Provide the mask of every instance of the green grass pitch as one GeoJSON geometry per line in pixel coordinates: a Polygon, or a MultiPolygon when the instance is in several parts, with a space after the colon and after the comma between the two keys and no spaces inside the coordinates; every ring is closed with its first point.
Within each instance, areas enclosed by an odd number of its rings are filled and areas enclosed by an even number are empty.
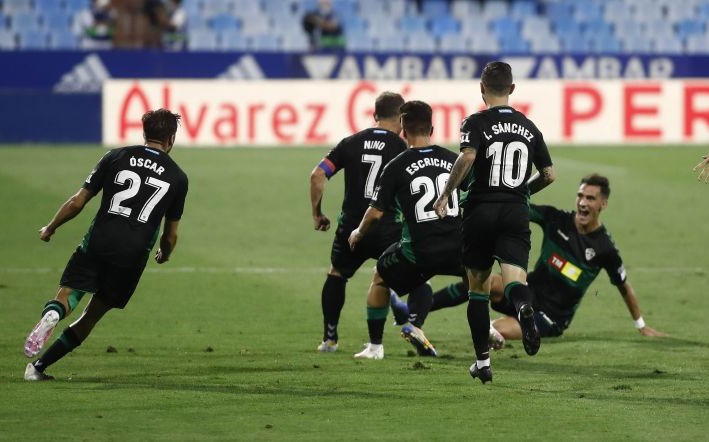
{"type": "MultiPolygon", "coordinates": [[[[111,311],[82,346],[47,371],[58,379],[49,383],[24,383],[22,344],[46,300],[54,296],[60,272],[98,207],[96,198],[79,217],[61,228],[49,244],[39,241],[37,232],[71,193],[75,192],[103,152],[98,147],[0,147],[0,325],[0,440],[476,440],[705,440],[709,425],[709,338],[707,334],[708,297],[709,186],[698,183],[691,170],[706,149],[702,147],[552,147],[558,180],[533,200],[572,209],[579,177],[594,171],[611,178],[612,195],[603,219],[619,247],[648,325],[671,334],[668,338],[652,339],[640,337],[619,295],[603,272],[589,291],[564,338],[544,340],[539,355],[528,358],[519,343],[493,354],[494,382],[483,386],[466,373],[473,357],[464,307],[433,313],[426,324],[427,334],[442,356],[436,359],[418,359],[390,324],[385,331],[386,358],[381,361],[357,361],[351,357],[367,339],[364,306],[373,260],[350,281],[340,329],[340,352],[320,355],[314,350],[321,336],[320,292],[327,267],[333,232],[313,231],[308,197],[309,173],[327,150],[320,148],[224,149],[176,149],[172,154],[190,176],[190,190],[176,253],[163,267],[151,262],[132,301],[124,311],[111,311]]],[[[334,221],[342,198],[342,176],[335,177],[326,189],[324,210],[334,221]]],[[[533,227],[533,260],[537,254],[540,230],[533,227]]],[[[431,281],[436,289],[451,281],[440,277],[431,281]]],[[[79,315],[75,312],[60,330],[79,315]]]]}

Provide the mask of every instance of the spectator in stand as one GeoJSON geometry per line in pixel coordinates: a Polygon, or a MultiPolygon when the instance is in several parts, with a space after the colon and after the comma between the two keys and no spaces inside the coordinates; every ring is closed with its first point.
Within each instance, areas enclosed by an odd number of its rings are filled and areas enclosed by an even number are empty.
{"type": "Polygon", "coordinates": [[[163,44],[166,49],[179,50],[184,49],[186,41],[187,14],[182,4],[182,0],[168,0],[166,8],[169,19],[163,37],[163,44]]]}
{"type": "Polygon", "coordinates": [[[332,6],[331,0],[319,0],[317,9],[307,12],[303,18],[303,28],[308,33],[312,50],[333,50],[344,49],[345,43],[342,26],[338,17],[332,6]]]}
{"type": "Polygon", "coordinates": [[[109,49],[113,46],[112,42],[114,27],[114,14],[112,9],[110,0],[92,0],[90,7],[77,13],[75,31],[81,38],[81,48],[86,49],[109,49]]]}

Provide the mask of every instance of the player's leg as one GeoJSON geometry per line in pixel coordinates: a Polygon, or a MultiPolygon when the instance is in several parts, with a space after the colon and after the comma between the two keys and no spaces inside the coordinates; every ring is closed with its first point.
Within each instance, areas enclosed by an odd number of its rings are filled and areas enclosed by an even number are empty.
{"type": "Polygon", "coordinates": [[[389,296],[389,289],[385,284],[379,273],[375,270],[368,292],[367,297],[366,317],[367,321],[369,340],[364,350],[354,355],[355,358],[374,359],[378,360],[384,358],[383,339],[383,334],[388,310],[389,296]]]}
{"type": "MultiPolygon", "coordinates": [[[[489,299],[489,285],[488,278],[491,273],[491,267],[483,270],[467,268],[466,270],[469,283],[467,318],[476,355],[476,361],[475,365],[478,371],[485,369],[489,370],[490,365],[489,348],[489,334],[490,318],[488,305],[489,299]]],[[[478,376],[484,381],[481,372],[478,376]]]]}
{"type": "Polygon", "coordinates": [[[468,301],[468,295],[467,297],[468,288],[465,282],[462,281],[443,288],[433,294],[433,300],[430,312],[445,308],[454,307],[462,304],[468,301]]]}
{"type": "Polygon", "coordinates": [[[112,307],[105,305],[101,299],[97,296],[92,297],[80,318],[64,330],[59,338],[44,352],[42,356],[26,367],[25,380],[44,380],[48,376],[43,373],[47,368],[62,358],[81,344],[88,336],[96,324],[112,307]]]}
{"type": "Polygon", "coordinates": [[[527,354],[533,355],[538,352],[540,345],[540,334],[535,319],[535,313],[532,306],[533,300],[533,294],[526,282],[526,271],[517,265],[503,263],[501,265],[504,288],[504,296],[514,305],[521,328],[523,345],[527,354]]]}
{"type": "Polygon", "coordinates": [[[407,305],[408,314],[405,322],[409,322],[416,327],[421,328],[431,308],[433,292],[431,286],[427,283],[423,283],[411,291],[408,296],[407,305]]]}

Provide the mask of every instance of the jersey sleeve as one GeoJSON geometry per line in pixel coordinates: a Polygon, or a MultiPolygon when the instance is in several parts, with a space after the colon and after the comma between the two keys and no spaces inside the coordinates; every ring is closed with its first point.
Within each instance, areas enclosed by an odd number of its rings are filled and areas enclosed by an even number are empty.
{"type": "Polygon", "coordinates": [[[627,279],[627,275],[619,251],[614,246],[609,252],[606,257],[604,257],[603,267],[608,275],[612,284],[618,286],[624,283],[627,279]]]}
{"type": "Polygon", "coordinates": [[[324,171],[328,179],[339,171],[339,169],[343,168],[346,163],[346,152],[344,146],[345,144],[343,139],[338,145],[333,148],[321,161],[318,166],[324,171]]]}
{"type": "Polygon", "coordinates": [[[547,222],[547,221],[553,213],[555,209],[553,207],[540,205],[530,204],[529,212],[530,216],[530,221],[543,227],[547,222]]]}
{"type": "Polygon", "coordinates": [[[394,170],[393,163],[389,163],[384,168],[381,175],[378,180],[370,202],[370,206],[382,211],[390,210],[394,206],[395,192],[395,185],[396,171],[394,170]]]}
{"type": "Polygon", "coordinates": [[[172,203],[168,208],[165,214],[165,219],[173,221],[180,220],[182,216],[184,210],[184,206],[188,189],[188,180],[186,175],[183,175],[183,179],[181,179],[178,185],[177,192],[176,196],[172,203]]]}
{"type": "Polygon", "coordinates": [[[461,151],[468,148],[472,148],[476,150],[484,144],[482,138],[482,132],[479,126],[478,119],[474,118],[474,116],[471,116],[462,121],[460,133],[460,149],[461,151]]]}
{"type": "Polygon", "coordinates": [[[102,189],[104,181],[109,169],[110,165],[117,154],[118,150],[114,149],[107,152],[101,159],[83,183],[83,188],[95,195],[99,193],[102,189]]]}

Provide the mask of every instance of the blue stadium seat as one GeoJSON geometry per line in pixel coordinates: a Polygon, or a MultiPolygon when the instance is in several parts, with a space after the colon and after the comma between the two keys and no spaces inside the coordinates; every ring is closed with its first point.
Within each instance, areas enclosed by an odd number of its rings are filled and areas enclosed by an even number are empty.
{"type": "Polygon", "coordinates": [[[3,12],[9,15],[12,15],[19,12],[27,12],[33,10],[30,2],[26,0],[2,0],[2,8],[3,12]]]}
{"type": "Polygon", "coordinates": [[[422,4],[422,14],[427,17],[432,19],[441,17],[445,17],[449,16],[449,12],[448,5],[447,1],[443,0],[425,0],[422,4]]]}
{"type": "Polygon", "coordinates": [[[530,44],[525,40],[515,35],[509,35],[499,38],[500,50],[506,53],[525,53],[529,52],[530,44]]]}
{"type": "Polygon", "coordinates": [[[530,39],[530,50],[534,53],[544,53],[555,54],[561,52],[561,46],[558,39],[554,36],[549,36],[545,38],[530,39]]]}
{"type": "Polygon", "coordinates": [[[607,35],[609,36],[613,34],[613,28],[611,24],[601,19],[586,22],[583,26],[583,32],[587,35],[597,36],[600,35],[607,35]]]}
{"type": "Polygon", "coordinates": [[[378,37],[376,46],[377,50],[385,52],[402,52],[405,47],[405,36],[400,33],[390,35],[378,37]]]}
{"type": "Polygon", "coordinates": [[[573,11],[573,7],[570,3],[556,2],[548,2],[545,6],[545,15],[553,22],[564,21],[568,21],[572,20],[573,11]]]}
{"type": "Polygon", "coordinates": [[[519,24],[517,20],[512,18],[506,17],[502,17],[496,19],[492,21],[490,25],[492,30],[501,38],[505,36],[510,35],[510,36],[519,34],[519,24]]]}
{"type": "Polygon", "coordinates": [[[507,1],[501,0],[488,0],[483,3],[481,10],[482,17],[486,20],[490,20],[501,17],[508,16],[509,14],[509,5],[507,1]]]}
{"type": "Polygon", "coordinates": [[[672,54],[678,54],[682,53],[684,49],[682,41],[676,38],[672,39],[664,38],[652,38],[653,52],[672,54]]]}
{"type": "Polygon", "coordinates": [[[218,49],[217,33],[209,29],[204,29],[194,30],[188,29],[187,36],[187,46],[189,50],[199,51],[203,50],[212,51],[218,49]]]}
{"type": "Polygon", "coordinates": [[[281,50],[281,40],[279,36],[272,34],[262,34],[251,37],[251,42],[250,49],[257,51],[268,51],[273,52],[281,50]]]}
{"type": "Polygon", "coordinates": [[[48,41],[47,34],[44,32],[36,29],[34,30],[22,30],[18,32],[18,48],[23,49],[37,50],[46,49],[48,46],[48,41]]]}
{"type": "Polygon", "coordinates": [[[248,50],[251,46],[251,39],[236,30],[232,29],[230,30],[225,30],[219,33],[218,36],[219,43],[218,48],[222,50],[234,50],[243,51],[248,50]]]}
{"type": "Polygon", "coordinates": [[[240,18],[244,21],[244,19],[248,19],[255,16],[259,16],[264,13],[261,7],[261,3],[257,1],[251,0],[232,0],[232,6],[234,15],[240,18]]]}
{"type": "Polygon", "coordinates": [[[213,30],[218,32],[222,31],[231,30],[238,30],[240,27],[240,23],[238,19],[234,16],[228,13],[219,13],[211,18],[210,22],[213,30]]]}
{"type": "Polygon", "coordinates": [[[459,34],[448,34],[440,37],[439,42],[439,49],[444,52],[464,52],[468,50],[468,43],[466,38],[459,34]]]}
{"type": "Polygon", "coordinates": [[[630,36],[625,36],[622,42],[623,51],[626,53],[638,53],[642,54],[651,53],[653,49],[653,45],[651,40],[643,35],[628,35],[630,36]]]}
{"type": "Polygon", "coordinates": [[[444,35],[451,34],[458,34],[460,30],[460,23],[456,20],[448,16],[436,18],[430,20],[430,26],[431,32],[434,37],[440,37],[444,35]]]}
{"type": "Polygon", "coordinates": [[[676,24],[676,33],[679,38],[685,39],[692,35],[701,34],[705,33],[705,26],[703,22],[698,20],[690,19],[684,19],[676,24]]]}
{"type": "MultiPolygon", "coordinates": [[[[359,7],[359,2],[356,0],[333,0],[332,5],[333,9],[339,17],[350,15],[357,15],[359,7]]],[[[254,1],[252,0],[245,0],[248,1],[254,1]]]]}
{"type": "Polygon", "coordinates": [[[376,39],[368,34],[353,34],[358,37],[354,38],[350,35],[347,36],[346,45],[346,50],[354,52],[371,52],[375,49],[376,43],[376,39]]]}
{"type": "Polygon", "coordinates": [[[584,53],[591,52],[593,48],[591,43],[589,39],[582,35],[574,34],[560,37],[560,41],[565,52],[576,53],[584,53]]]}
{"type": "Polygon", "coordinates": [[[349,16],[343,18],[342,27],[343,25],[343,30],[346,34],[361,33],[366,32],[368,28],[367,20],[357,16],[349,16]]]}
{"type": "Polygon", "coordinates": [[[709,35],[705,34],[696,34],[688,37],[686,43],[686,49],[687,53],[692,54],[709,54],[709,35]]]}
{"type": "Polygon", "coordinates": [[[482,6],[477,2],[472,2],[468,0],[452,0],[450,7],[451,15],[456,18],[460,20],[475,20],[479,19],[482,15],[482,6]]]}
{"type": "Polygon", "coordinates": [[[49,31],[58,30],[66,30],[70,29],[73,18],[73,16],[62,11],[55,11],[53,12],[44,12],[41,18],[43,28],[49,31]]]}
{"type": "Polygon", "coordinates": [[[418,35],[410,35],[406,40],[405,50],[413,52],[435,52],[437,48],[436,40],[428,34],[420,34],[418,35]]]}
{"type": "Polygon", "coordinates": [[[0,29],[0,49],[4,49],[11,50],[16,49],[16,37],[14,32],[10,30],[6,29],[0,29]]]}
{"type": "Polygon", "coordinates": [[[41,12],[42,14],[62,12],[64,10],[60,1],[56,0],[34,0],[35,10],[41,12]]]}
{"type": "Polygon", "coordinates": [[[535,15],[537,11],[537,3],[532,0],[520,0],[512,2],[510,12],[510,16],[516,19],[522,19],[522,18],[535,15]]]}
{"type": "Polygon", "coordinates": [[[63,50],[76,49],[79,47],[79,38],[70,30],[66,29],[64,30],[60,30],[50,31],[49,36],[49,49],[61,49],[63,50]]]}
{"type": "Polygon", "coordinates": [[[424,17],[408,15],[400,18],[399,21],[399,26],[402,31],[410,33],[422,33],[427,31],[427,21],[424,17]]]}
{"type": "Polygon", "coordinates": [[[305,33],[301,33],[297,34],[291,34],[286,37],[282,38],[281,47],[283,51],[288,52],[298,52],[305,51],[309,50],[309,41],[305,33]]]}
{"type": "Polygon", "coordinates": [[[573,16],[575,20],[580,22],[595,21],[603,19],[603,9],[601,4],[593,1],[585,0],[581,1],[574,2],[574,9],[573,16]]]}
{"type": "Polygon", "coordinates": [[[40,26],[39,25],[39,20],[37,14],[33,11],[21,11],[23,12],[18,12],[11,15],[11,28],[16,31],[38,31],[40,26]]]}
{"type": "Polygon", "coordinates": [[[202,16],[203,11],[202,6],[203,5],[201,0],[183,0],[182,5],[189,19],[190,18],[196,16],[202,16]]]}
{"type": "Polygon", "coordinates": [[[65,10],[70,13],[75,13],[82,10],[90,8],[90,0],[65,0],[65,10]]]}
{"type": "Polygon", "coordinates": [[[0,30],[3,30],[7,28],[8,26],[8,21],[6,16],[0,10],[0,30]]]}
{"type": "Polygon", "coordinates": [[[203,4],[203,12],[208,16],[212,16],[222,14],[227,14],[232,13],[234,9],[234,3],[230,0],[206,0],[203,4]]]}
{"type": "Polygon", "coordinates": [[[590,39],[592,48],[595,52],[604,53],[619,53],[622,51],[623,47],[618,39],[610,35],[605,35],[601,34],[601,35],[592,36],[590,39]]]}

